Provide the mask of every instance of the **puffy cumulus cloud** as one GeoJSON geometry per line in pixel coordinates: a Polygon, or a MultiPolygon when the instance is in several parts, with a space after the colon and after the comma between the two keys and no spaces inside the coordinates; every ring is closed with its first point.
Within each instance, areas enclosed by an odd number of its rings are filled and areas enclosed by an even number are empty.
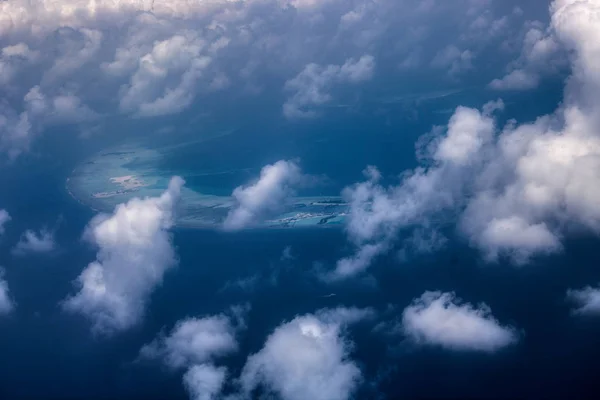
{"type": "Polygon", "coordinates": [[[483,230],[480,237],[476,239],[478,244],[485,249],[487,249],[487,258],[491,261],[496,261],[502,249],[512,249],[512,256],[514,261],[518,264],[522,264],[528,261],[531,254],[536,253],[551,253],[560,250],[562,247],[559,240],[548,228],[545,223],[531,224],[523,218],[518,216],[506,217],[508,218],[492,219],[483,230]]]}
{"type": "Polygon", "coordinates": [[[5,225],[12,219],[7,211],[3,209],[0,209],[0,235],[4,234],[5,230],[5,225]]]}
{"type": "Polygon", "coordinates": [[[375,244],[366,244],[359,249],[354,255],[338,260],[336,267],[332,274],[326,275],[325,278],[329,280],[334,280],[341,279],[358,274],[369,266],[375,257],[382,253],[385,249],[385,243],[377,243],[375,244]]]}
{"type": "Polygon", "coordinates": [[[65,77],[94,61],[103,41],[103,34],[100,30],[92,29],[82,28],[77,30],[61,29],[56,30],[58,46],[58,56],[53,60],[49,69],[45,72],[41,81],[46,83],[55,82],[61,77],[65,77]]]}
{"type": "Polygon", "coordinates": [[[160,358],[164,359],[165,364],[172,368],[182,368],[190,365],[206,363],[217,356],[221,356],[237,351],[237,345],[235,327],[227,316],[219,315],[202,318],[190,318],[178,321],[170,334],[164,337],[160,337],[150,344],[143,347],[140,354],[145,358],[160,358]]]}
{"type": "Polygon", "coordinates": [[[66,310],[82,314],[92,321],[94,332],[111,333],[124,330],[139,322],[143,315],[148,297],[155,287],[160,284],[166,271],[176,265],[176,257],[169,231],[173,224],[175,206],[184,182],[180,177],[173,177],[168,188],[161,196],[141,199],[135,198],[126,203],[117,206],[112,215],[97,215],[87,226],[84,237],[99,248],[96,260],[88,265],[77,279],[78,293],[67,298],[62,305],[66,310]]]}
{"type": "Polygon", "coordinates": [[[183,378],[184,384],[190,395],[190,400],[211,400],[219,398],[221,392],[226,379],[227,372],[225,367],[215,367],[211,365],[202,364],[204,365],[194,365],[185,373],[183,378]]]}
{"type": "Polygon", "coordinates": [[[541,81],[542,77],[553,74],[565,68],[566,64],[567,55],[561,42],[556,38],[553,30],[546,27],[539,21],[528,21],[525,26],[525,33],[522,40],[522,47],[520,56],[513,62],[508,65],[508,71],[505,76],[495,79],[489,83],[489,87],[496,90],[529,90],[537,87],[541,81]]]}
{"type": "Polygon", "coordinates": [[[419,57],[412,57],[411,68],[422,66],[421,60],[429,61],[440,51],[440,65],[457,72],[468,68],[476,58],[484,32],[496,38],[514,34],[512,14],[500,15],[488,1],[475,6],[471,0],[459,0],[453,3],[413,0],[343,0],[216,0],[212,1],[94,0],[13,0],[0,2],[0,82],[7,101],[0,106],[0,147],[13,158],[28,150],[32,142],[50,123],[73,124],[80,130],[88,130],[102,123],[102,119],[84,117],[121,113],[127,116],[150,117],[177,113],[197,103],[210,108],[213,92],[237,88],[233,101],[270,90],[278,94],[282,88],[290,94],[283,111],[288,116],[310,116],[346,86],[354,90],[373,75],[374,61],[397,64],[419,48],[419,57]],[[26,95],[35,87],[44,96],[47,104],[43,114],[30,113],[26,95]],[[465,36],[447,34],[444,27],[449,20],[458,32],[476,32],[465,36]]]}
{"type": "Polygon", "coordinates": [[[15,305],[9,294],[9,289],[7,281],[4,278],[4,270],[0,268],[0,314],[3,315],[9,314],[15,307],[15,305]]]}
{"type": "Polygon", "coordinates": [[[600,38],[600,5],[593,1],[557,1],[552,4],[552,36],[571,52],[572,76],[568,79],[563,102],[553,114],[538,117],[535,121],[519,124],[510,120],[502,129],[494,123],[493,113],[503,108],[496,102],[484,106],[482,111],[458,106],[445,129],[437,129],[424,140],[425,165],[403,175],[400,184],[383,187],[372,177],[345,190],[345,195],[351,206],[347,229],[351,240],[360,248],[368,244],[394,242],[400,231],[424,225],[429,226],[434,218],[437,223],[457,220],[457,230],[491,262],[505,256],[517,264],[528,262],[533,256],[547,254],[561,250],[561,239],[572,229],[600,233],[600,191],[600,176],[597,171],[600,164],[600,112],[600,74],[597,67],[600,56],[599,41],[594,39],[600,38]]]}
{"type": "Polygon", "coordinates": [[[571,289],[567,291],[567,300],[575,304],[576,307],[573,311],[574,314],[581,315],[600,315],[600,288],[588,286],[581,289],[571,289]]]}
{"type": "Polygon", "coordinates": [[[238,230],[257,222],[262,218],[279,209],[284,203],[294,192],[294,188],[306,181],[307,177],[303,175],[297,164],[293,161],[280,160],[273,164],[263,167],[259,178],[257,181],[249,185],[237,187],[232,194],[235,204],[224,221],[223,225],[226,230],[238,230]]]}
{"type": "Polygon", "coordinates": [[[24,98],[27,108],[26,114],[29,119],[33,119],[47,123],[58,123],[67,121],[73,123],[87,121],[96,118],[96,113],[82,103],[81,99],[72,93],[65,92],[49,98],[41,91],[40,86],[35,86],[28,91],[24,98]]]}
{"type": "Polygon", "coordinates": [[[365,270],[375,256],[386,250],[393,244],[399,230],[428,225],[430,217],[464,204],[464,187],[472,181],[465,171],[477,171],[484,160],[495,130],[495,123],[491,113],[503,107],[502,102],[490,102],[484,108],[484,112],[459,106],[450,121],[443,137],[433,136],[426,146],[426,152],[432,164],[431,168],[418,168],[405,174],[400,184],[385,187],[379,183],[381,175],[376,168],[370,167],[365,171],[366,181],[350,186],[343,191],[343,196],[350,205],[346,229],[350,238],[357,247],[357,252],[354,256],[340,260],[334,273],[338,278],[347,277],[365,270]]]}
{"type": "Polygon", "coordinates": [[[223,314],[198,318],[189,318],[179,321],[168,335],[161,335],[152,342],[141,349],[140,353],[141,359],[160,359],[171,369],[184,369],[183,382],[192,400],[207,400],[221,398],[222,390],[227,378],[227,368],[215,366],[215,362],[218,358],[234,353],[238,348],[236,336],[237,332],[245,327],[244,317],[249,307],[241,306],[235,306],[230,311],[231,316],[223,314]]]}
{"type": "Polygon", "coordinates": [[[23,110],[19,113],[13,108],[5,104],[0,103],[0,151],[5,151],[11,161],[30,149],[31,144],[35,137],[46,127],[51,125],[72,124],[82,124],[95,119],[98,115],[82,102],[78,96],[64,89],[52,96],[45,95],[41,90],[40,85],[35,85],[22,97],[23,110]]]}
{"type": "Polygon", "coordinates": [[[56,243],[54,237],[54,232],[42,228],[39,233],[31,230],[28,230],[23,233],[19,241],[12,250],[12,254],[20,256],[30,253],[46,253],[51,252],[56,249],[56,243]]]}
{"type": "Polygon", "coordinates": [[[287,100],[283,106],[283,113],[288,118],[301,118],[314,117],[318,114],[315,108],[331,101],[333,96],[328,92],[333,85],[344,83],[359,83],[371,79],[375,66],[375,62],[373,57],[369,55],[364,55],[359,60],[349,59],[342,65],[329,65],[324,67],[317,64],[312,63],[308,65],[295,77],[285,83],[285,90],[294,94],[287,100]]]}
{"type": "Polygon", "coordinates": [[[491,81],[489,85],[492,89],[501,90],[526,90],[536,88],[539,83],[539,77],[537,74],[520,69],[514,69],[502,78],[498,78],[491,81]]]}
{"type": "MultiPolygon", "coordinates": [[[[195,95],[196,83],[212,60],[210,54],[203,52],[210,44],[193,31],[184,31],[162,41],[156,41],[146,54],[140,54],[139,59],[129,82],[121,87],[120,108],[125,111],[130,111],[142,116],[150,116],[170,114],[183,110],[192,103],[195,95]]],[[[107,65],[107,69],[115,70],[115,62],[107,65]]]]}
{"type": "Polygon", "coordinates": [[[474,307],[467,303],[461,305],[453,293],[426,292],[419,298],[414,300],[412,304],[403,310],[402,321],[402,329],[405,335],[418,344],[432,345],[439,346],[452,350],[494,352],[517,342],[518,336],[512,327],[503,326],[492,316],[489,307],[484,304],[474,307]]]}
{"type": "Polygon", "coordinates": [[[330,310],[322,310],[314,314],[300,316],[277,327],[267,339],[262,349],[257,353],[249,357],[243,369],[240,379],[244,391],[249,395],[259,387],[285,400],[315,399],[316,400],[325,399],[329,400],[350,398],[363,378],[358,366],[350,358],[351,344],[344,333],[344,326],[359,321],[371,315],[371,311],[351,308],[340,308],[330,310]]]}

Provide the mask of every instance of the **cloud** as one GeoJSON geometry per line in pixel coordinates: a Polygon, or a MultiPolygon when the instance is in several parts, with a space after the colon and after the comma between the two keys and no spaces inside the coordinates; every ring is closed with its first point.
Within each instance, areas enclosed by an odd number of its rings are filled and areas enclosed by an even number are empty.
{"type": "Polygon", "coordinates": [[[332,100],[332,96],[329,91],[333,86],[348,83],[357,84],[371,79],[375,68],[375,62],[373,56],[367,55],[363,55],[359,60],[349,59],[342,65],[328,65],[324,67],[314,63],[309,64],[295,77],[285,83],[285,90],[294,94],[287,99],[283,107],[283,113],[288,118],[300,118],[315,117],[317,114],[316,107],[324,105],[332,100]]]}
{"type": "Polygon", "coordinates": [[[92,219],[86,229],[84,237],[98,248],[97,259],[88,265],[77,279],[76,284],[80,291],[64,300],[63,306],[66,310],[82,314],[92,321],[94,331],[102,333],[112,333],[130,328],[141,320],[149,296],[156,286],[160,285],[165,272],[176,265],[177,260],[169,231],[173,224],[173,215],[184,181],[178,177],[173,177],[168,188],[160,197],[138,198],[131,199],[128,203],[118,205],[112,215],[101,214],[92,219]]]}
{"type": "Polygon", "coordinates": [[[480,234],[481,235],[476,241],[481,248],[486,249],[486,257],[491,261],[496,261],[502,249],[511,249],[513,260],[518,264],[526,263],[531,255],[535,253],[552,253],[561,250],[562,246],[558,237],[549,230],[545,223],[532,224],[517,215],[505,218],[497,219],[492,219],[480,234]]]}
{"type": "Polygon", "coordinates": [[[25,67],[30,62],[36,59],[40,55],[36,52],[31,50],[27,44],[23,43],[17,43],[17,44],[3,47],[0,52],[0,86],[8,85],[18,72],[19,69],[25,67]]]}
{"type": "Polygon", "coordinates": [[[574,314],[581,315],[596,315],[600,314],[600,289],[589,286],[581,289],[571,289],[567,291],[567,300],[575,304],[576,308],[573,310],[574,314]]]}
{"type": "Polygon", "coordinates": [[[566,68],[566,63],[567,55],[561,42],[555,37],[555,33],[546,27],[539,21],[528,21],[525,26],[526,32],[522,39],[522,47],[520,57],[508,65],[508,71],[504,77],[492,80],[488,86],[493,89],[498,90],[512,90],[516,91],[533,89],[538,87],[542,78],[549,75],[555,74],[566,68]]]}
{"type": "Polygon", "coordinates": [[[238,346],[235,336],[235,328],[228,317],[224,315],[219,315],[201,318],[190,318],[178,321],[169,335],[164,337],[160,337],[151,343],[143,347],[140,353],[143,358],[162,358],[166,365],[172,368],[184,368],[196,364],[202,364],[208,362],[214,358],[235,352],[238,346]]]}
{"type": "Polygon", "coordinates": [[[358,274],[369,266],[374,258],[380,254],[386,249],[385,244],[381,243],[375,244],[367,244],[360,248],[355,255],[338,260],[336,267],[332,274],[326,276],[327,279],[334,280],[341,279],[358,274]]]}
{"type": "Polygon", "coordinates": [[[397,64],[406,59],[411,67],[436,56],[449,70],[458,72],[475,65],[482,40],[513,38],[516,18],[488,2],[475,5],[471,0],[458,0],[452,3],[411,0],[374,2],[366,0],[341,1],[257,0],[239,1],[217,0],[208,2],[132,0],[115,1],[107,0],[13,0],[0,2],[0,83],[4,94],[0,112],[0,150],[13,160],[30,150],[38,138],[53,124],[72,125],[80,131],[102,130],[106,115],[120,114],[136,118],[172,115],[196,106],[206,112],[222,98],[215,93],[234,92],[226,101],[246,101],[257,94],[278,96],[283,88],[290,96],[284,107],[284,114],[292,118],[310,117],[322,112],[322,105],[333,102],[339,92],[361,89],[374,73],[375,62],[397,64]],[[24,98],[34,87],[45,97],[46,113],[31,113],[29,101],[24,98]],[[416,59],[409,56],[419,48],[416,59]]]}
{"type": "Polygon", "coordinates": [[[9,293],[9,289],[7,281],[4,278],[4,270],[0,268],[0,315],[4,315],[8,314],[13,311],[15,307],[15,303],[11,299],[9,293]]]}
{"type": "Polygon", "coordinates": [[[22,235],[19,241],[12,250],[12,254],[20,256],[30,253],[45,253],[52,252],[56,247],[56,243],[54,237],[54,233],[46,229],[42,229],[37,233],[31,230],[26,230],[22,235]]]}
{"type": "Polygon", "coordinates": [[[188,31],[181,34],[177,34],[165,40],[155,42],[152,48],[147,54],[141,55],[137,68],[131,77],[130,82],[121,88],[120,108],[124,111],[133,112],[141,116],[153,116],[171,114],[178,112],[188,107],[195,97],[194,91],[196,83],[213,59],[202,51],[209,45],[193,31],[188,31]],[[168,85],[169,78],[177,79],[174,84],[168,85]]]}
{"type": "Polygon", "coordinates": [[[418,344],[432,345],[459,351],[473,351],[494,352],[517,342],[518,338],[514,328],[503,326],[491,315],[491,311],[488,306],[484,304],[474,307],[468,303],[462,304],[458,301],[453,293],[431,292],[426,292],[419,298],[414,300],[412,304],[404,310],[402,318],[402,328],[405,335],[418,344]]]}
{"type": "Polygon", "coordinates": [[[593,38],[600,38],[600,6],[591,1],[556,0],[551,7],[552,15],[551,24],[553,38],[571,53],[572,76],[566,82],[564,100],[553,114],[541,116],[533,121],[519,124],[511,120],[503,127],[498,127],[493,114],[502,110],[498,102],[489,103],[480,110],[458,106],[445,129],[437,128],[421,140],[419,151],[424,154],[422,166],[404,173],[399,184],[385,187],[372,177],[345,189],[344,196],[350,205],[347,228],[349,238],[357,247],[358,255],[364,246],[382,243],[392,246],[401,232],[455,222],[458,233],[491,262],[504,258],[516,264],[528,263],[533,257],[559,252],[562,248],[561,240],[571,231],[600,233],[600,209],[596,206],[600,200],[600,138],[597,133],[600,128],[600,74],[596,67],[600,52],[593,38]]]}
{"type": "Polygon", "coordinates": [[[40,86],[36,85],[29,89],[20,100],[24,108],[20,112],[4,103],[0,103],[0,151],[6,151],[9,161],[13,161],[21,155],[29,150],[33,141],[46,127],[67,124],[83,124],[97,118],[97,114],[84,104],[78,96],[67,90],[62,90],[54,96],[48,96],[42,92],[40,86]]]}
{"type": "Polygon", "coordinates": [[[184,384],[190,395],[191,400],[211,400],[219,398],[221,392],[227,376],[226,368],[203,364],[204,365],[194,365],[185,373],[183,378],[184,384]]]}
{"type": "Polygon", "coordinates": [[[277,327],[267,339],[262,349],[249,357],[243,369],[240,379],[244,391],[249,395],[259,387],[285,400],[322,399],[345,399],[350,398],[362,380],[362,374],[357,364],[350,359],[351,344],[344,334],[344,327],[372,315],[370,311],[351,308],[339,308],[330,310],[322,310],[316,313],[298,317],[277,327]]]}
{"type": "Polygon", "coordinates": [[[4,234],[5,230],[5,225],[12,219],[7,211],[3,209],[0,209],[0,235],[4,234]]]}
{"type": "Polygon", "coordinates": [[[489,87],[496,90],[529,90],[537,87],[539,83],[539,76],[535,74],[519,69],[517,69],[512,71],[502,78],[491,81],[489,87]]]}
{"type": "Polygon", "coordinates": [[[236,337],[237,332],[245,327],[244,317],[249,308],[237,306],[230,309],[233,319],[225,314],[200,318],[188,318],[177,322],[171,332],[167,335],[161,335],[140,350],[140,358],[145,359],[158,359],[163,361],[166,366],[173,369],[184,369],[183,382],[192,400],[207,400],[220,398],[227,376],[227,368],[214,366],[215,359],[232,354],[238,350],[238,345],[236,337]]]}
{"type": "Polygon", "coordinates": [[[280,160],[273,164],[268,165],[262,168],[260,178],[254,183],[244,186],[239,186],[234,190],[232,195],[236,203],[227,216],[223,224],[225,229],[230,230],[239,230],[258,222],[262,218],[280,209],[288,198],[294,193],[294,187],[300,184],[307,179],[302,173],[297,164],[293,161],[280,160]]]}
{"type": "Polygon", "coordinates": [[[379,182],[381,175],[376,168],[370,167],[365,171],[366,181],[347,187],[343,192],[343,196],[350,206],[346,228],[349,238],[357,248],[356,255],[338,261],[336,272],[339,277],[347,277],[366,269],[374,257],[392,246],[399,230],[432,225],[428,222],[431,216],[462,205],[463,187],[471,181],[466,171],[476,171],[486,153],[485,149],[493,138],[495,123],[491,113],[503,108],[501,102],[491,102],[485,105],[485,112],[459,106],[450,120],[444,137],[434,137],[432,142],[426,146],[432,165],[429,169],[419,168],[405,173],[400,184],[395,186],[383,187],[379,182]]]}

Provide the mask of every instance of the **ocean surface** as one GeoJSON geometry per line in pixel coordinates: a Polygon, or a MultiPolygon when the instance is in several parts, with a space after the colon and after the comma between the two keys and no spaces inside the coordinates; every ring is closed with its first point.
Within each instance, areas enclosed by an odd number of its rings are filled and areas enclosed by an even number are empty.
{"type": "MultiPolygon", "coordinates": [[[[77,150],[61,147],[60,139],[46,145],[53,150],[34,161],[0,172],[1,187],[20,187],[19,192],[3,192],[1,201],[14,217],[0,243],[0,259],[17,308],[13,314],[0,320],[0,399],[187,399],[180,373],[169,371],[155,363],[136,361],[140,347],[181,318],[219,313],[232,305],[249,303],[248,328],[240,337],[240,351],[224,361],[233,377],[238,375],[247,355],[260,349],[268,334],[283,321],[325,307],[346,306],[373,307],[390,327],[408,304],[426,290],[454,291],[465,301],[488,304],[497,320],[522,330],[519,344],[492,355],[454,353],[434,348],[415,348],[404,341],[402,336],[371,322],[360,323],[348,332],[355,344],[352,356],[363,370],[365,381],[356,397],[361,399],[432,398],[462,399],[477,398],[574,398],[597,393],[600,352],[600,320],[573,317],[564,296],[567,289],[600,282],[598,238],[581,237],[565,243],[565,253],[517,268],[502,263],[489,265],[449,229],[450,242],[437,253],[400,259],[395,251],[377,260],[367,277],[330,285],[317,280],[317,272],[333,267],[336,260],[352,252],[342,229],[256,229],[231,234],[212,229],[177,228],[173,235],[180,261],[178,267],[168,272],[162,285],[153,292],[144,323],[132,330],[110,338],[91,336],[87,320],[63,312],[59,304],[73,289],[72,281],[95,256],[95,250],[80,240],[83,229],[95,212],[69,195],[64,185],[74,168],[99,151],[126,143],[115,136],[91,139],[77,150]],[[40,229],[40,222],[57,229],[58,251],[50,256],[14,258],[9,251],[24,229],[40,229]],[[293,259],[281,259],[288,246],[293,259]]],[[[491,99],[486,92],[457,92],[431,100],[387,99],[356,115],[339,109],[322,121],[290,126],[280,121],[253,125],[253,116],[226,124],[225,120],[196,124],[202,132],[222,132],[234,128],[238,139],[228,148],[210,147],[161,161],[165,176],[171,171],[230,167],[244,172],[188,181],[191,186],[224,195],[257,173],[262,165],[284,158],[300,158],[305,173],[326,174],[329,183],[310,195],[334,196],[346,185],[361,179],[361,170],[370,163],[378,166],[391,183],[405,169],[415,167],[414,142],[433,125],[448,122],[452,104],[480,105],[491,99]],[[398,110],[415,109],[412,120],[398,110]],[[381,119],[373,116],[381,108],[381,119]]],[[[506,99],[506,115],[523,120],[550,110],[558,92],[530,98],[506,99]]],[[[194,130],[184,135],[174,122],[174,132],[149,135],[148,145],[182,142],[196,135],[194,130]]]]}

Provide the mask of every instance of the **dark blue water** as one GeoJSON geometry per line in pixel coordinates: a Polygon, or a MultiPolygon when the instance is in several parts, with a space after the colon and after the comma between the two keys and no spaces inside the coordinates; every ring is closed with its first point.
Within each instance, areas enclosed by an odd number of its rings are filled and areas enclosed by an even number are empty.
{"type": "MultiPolygon", "coordinates": [[[[235,118],[215,118],[199,124],[198,132],[183,134],[176,140],[172,137],[161,136],[143,141],[157,147],[166,155],[160,164],[160,170],[183,174],[189,187],[199,192],[227,196],[236,187],[257,178],[263,166],[284,159],[297,161],[305,173],[320,177],[319,184],[302,189],[298,195],[338,195],[343,188],[362,179],[362,170],[368,165],[376,165],[391,182],[405,170],[414,168],[417,163],[415,155],[415,144],[420,136],[430,132],[434,125],[445,125],[458,104],[478,108],[487,102],[498,98],[498,93],[476,87],[459,89],[450,87],[435,90],[408,92],[383,91],[364,103],[346,108],[326,109],[327,117],[300,121],[286,121],[278,114],[251,111],[237,113],[235,118]],[[165,146],[203,136],[209,139],[164,152],[165,146]],[[231,134],[209,138],[216,133],[229,130],[231,134]]],[[[539,92],[531,94],[504,94],[506,109],[497,115],[500,128],[510,118],[523,123],[553,110],[561,93],[561,82],[546,84],[539,92]]]]}
{"type": "MultiPolygon", "coordinates": [[[[352,355],[366,375],[357,398],[574,398],[597,393],[600,355],[600,319],[573,318],[564,297],[566,290],[600,282],[600,256],[597,237],[573,238],[561,255],[539,259],[520,269],[503,264],[485,265],[477,253],[456,237],[441,251],[399,262],[394,252],[374,263],[372,277],[336,284],[325,284],[316,278],[315,270],[332,267],[337,259],[352,252],[341,229],[267,230],[228,234],[212,231],[178,230],[173,233],[181,264],[166,275],[163,285],[153,293],[144,323],[128,332],[111,338],[93,337],[85,320],[62,312],[58,303],[74,290],[71,282],[95,256],[95,251],[79,239],[84,227],[94,213],[72,200],[64,190],[64,181],[74,165],[109,139],[92,139],[77,149],[63,148],[58,137],[46,154],[0,171],[0,207],[10,210],[13,219],[0,243],[0,261],[17,307],[13,314],[0,320],[0,399],[186,399],[180,376],[153,363],[134,363],[140,347],[181,318],[219,313],[235,304],[249,303],[248,330],[240,336],[240,352],[223,361],[236,377],[249,354],[261,348],[267,335],[284,320],[325,307],[345,306],[374,307],[379,313],[378,321],[359,324],[348,333],[356,344],[352,355]],[[519,344],[493,355],[456,354],[433,348],[415,348],[402,338],[374,325],[396,321],[405,307],[426,290],[456,291],[458,296],[472,303],[486,302],[500,321],[523,330],[519,344]],[[58,251],[50,256],[13,257],[9,252],[23,230],[43,227],[57,227],[58,251]],[[231,282],[258,275],[257,285],[247,291],[231,282]],[[291,245],[293,260],[280,260],[283,249],[291,245]]],[[[333,191],[360,178],[360,171],[368,164],[377,164],[389,177],[415,165],[414,140],[436,123],[446,121],[449,114],[439,113],[453,102],[476,103],[494,98],[483,92],[477,101],[470,95],[419,108],[419,115],[411,120],[401,111],[411,104],[375,105],[361,114],[334,113],[329,120],[291,126],[277,120],[259,125],[259,116],[238,123],[237,140],[192,150],[188,157],[168,159],[165,168],[190,168],[203,163],[209,168],[221,168],[229,163],[240,168],[256,168],[277,159],[299,157],[307,173],[326,174],[332,181],[325,190],[333,191]]],[[[551,107],[552,100],[535,102],[520,96],[521,102],[508,98],[506,114],[525,120],[551,107]]],[[[248,176],[232,175],[228,181],[197,181],[197,185],[234,187],[248,176]]],[[[226,126],[225,121],[217,121],[214,128],[226,126]]]]}
{"type": "Polygon", "coordinates": [[[360,389],[360,398],[484,398],[563,398],[586,393],[597,388],[600,320],[572,318],[564,298],[566,289],[600,281],[598,240],[584,237],[567,243],[564,255],[535,261],[532,265],[518,269],[505,265],[483,265],[478,255],[456,240],[445,250],[400,264],[393,255],[378,261],[372,270],[376,282],[360,279],[336,285],[324,285],[314,277],[315,260],[329,266],[349,249],[340,230],[257,231],[235,234],[181,230],[174,235],[181,266],[168,273],[162,286],[153,294],[145,323],[134,330],[112,338],[96,338],[89,335],[88,324],[79,317],[63,314],[57,304],[72,290],[71,282],[94,256],[94,251],[79,242],[81,231],[92,213],[70,200],[60,189],[58,177],[38,169],[21,183],[37,183],[34,190],[12,195],[12,201],[4,200],[14,217],[0,246],[0,253],[12,294],[18,304],[14,314],[0,321],[0,398],[186,399],[179,375],[152,363],[133,363],[140,348],[164,328],[168,329],[180,318],[218,313],[231,305],[249,302],[248,331],[241,336],[241,352],[225,361],[236,375],[249,352],[257,351],[273,328],[296,315],[338,305],[375,307],[380,313],[379,322],[395,320],[407,304],[426,290],[451,290],[472,303],[486,302],[500,321],[524,330],[519,345],[494,355],[455,354],[435,349],[416,349],[400,337],[373,330],[373,323],[359,325],[350,332],[356,343],[353,355],[365,373],[366,384],[360,389]],[[43,221],[51,226],[59,214],[64,217],[57,233],[61,251],[49,257],[12,258],[8,250],[24,228],[35,228],[43,221]],[[225,286],[227,282],[257,274],[263,278],[251,292],[225,286]],[[294,260],[280,261],[283,249],[291,244],[294,260]],[[275,273],[278,277],[276,286],[268,282],[275,273]],[[321,296],[332,292],[338,295],[329,299],[321,296]]]}

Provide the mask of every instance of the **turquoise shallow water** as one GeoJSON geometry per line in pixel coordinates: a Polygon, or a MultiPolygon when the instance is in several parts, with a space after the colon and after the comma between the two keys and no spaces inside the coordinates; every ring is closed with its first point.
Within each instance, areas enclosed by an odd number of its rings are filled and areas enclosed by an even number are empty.
{"type": "MultiPolygon", "coordinates": [[[[81,202],[99,211],[110,211],[117,205],[135,197],[157,196],[165,190],[171,177],[175,175],[182,176],[189,183],[182,190],[181,204],[176,222],[177,225],[191,228],[217,226],[222,223],[231,208],[235,206],[235,201],[229,196],[214,193],[222,192],[224,188],[210,186],[207,182],[218,180],[225,175],[246,175],[248,168],[236,169],[189,170],[179,169],[165,169],[161,167],[161,162],[165,154],[187,147],[182,145],[151,148],[140,145],[124,145],[101,151],[75,168],[67,181],[67,188],[71,195],[81,202]]],[[[305,196],[292,198],[288,203],[283,205],[280,211],[258,225],[262,227],[292,227],[338,225],[343,222],[348,207],[339,196],[305,196]]]]}

